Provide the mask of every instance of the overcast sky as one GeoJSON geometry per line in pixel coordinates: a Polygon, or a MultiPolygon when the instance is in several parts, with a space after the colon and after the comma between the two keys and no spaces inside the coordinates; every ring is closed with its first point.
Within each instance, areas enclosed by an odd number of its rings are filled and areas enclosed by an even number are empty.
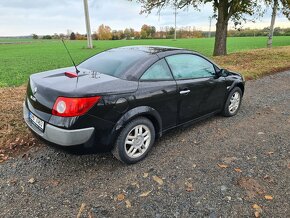
{"type": "MultiPolygon", "coordinates": [[[[33,33],[40,35],[58,33],[66,33],[67,29],[81,33],[85,33],[84,13],[83,4],[83,0],[0,0],[0,36],[8,36],[29,35],[33,33]]],[[[116,30],[122,29],[129,27],[139,30],[143,24],[154,25],[158,30],[161,27],[174,25],[174,18],[173,9],[169,8],[164,9],[159,17],[155,12],[149,15],[139,15],[141,7],[139,4],[125,0],[88,0],[92,31],[94,32],[100,24],[105,24],[116,30]]],[[[178,26],[193,26],[201,30],[208,30],[209,26],[209,21],[208,17],[213,14],[211,5],[206,5],[200,8],[200,11],[193,10],[192,8],[178,11],[177,22],[178,26]]],[[[271,12],[269,9],[264,17],[256,21],[256,23],[247,23],[243,27],[260,28],[269,26],[271,12]]],[[[276,21],[276,26],[285,27],[290,27],[290,23],[283,15],[279,14],[276,21]]]]}

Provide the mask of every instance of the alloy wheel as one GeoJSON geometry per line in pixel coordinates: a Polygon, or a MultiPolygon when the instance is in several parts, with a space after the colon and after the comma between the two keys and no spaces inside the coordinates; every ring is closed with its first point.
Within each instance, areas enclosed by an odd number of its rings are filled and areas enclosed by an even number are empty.
{"type": "Polygon", "coordinates": [[[138,125],[133,128],[127,135],[124,146],[125,146],[125,151],[127,155],[131,158],[137,158],[139,157],[146,152],[150,144],[151,140],[151,134],[150,130],[147,126],[142,124],[143,125],[138,125]]]}
{"type": "Polygon", "coordinates": [[[239,107],[241,98],[240,95],[240,93],[238,92],[234,92],[232,96],[231,95],[230,103],[228,107],[230,113],[233,114],[236,112],[239,107]]]}

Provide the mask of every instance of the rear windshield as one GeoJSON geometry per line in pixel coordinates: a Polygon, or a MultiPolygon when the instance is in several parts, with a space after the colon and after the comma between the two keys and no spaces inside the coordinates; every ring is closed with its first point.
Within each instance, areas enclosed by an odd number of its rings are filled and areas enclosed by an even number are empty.
{"type": "Polygon", "coordinates": [[[127,49],[113,49],[98,54],[86,60],[79,65],[80,68],[83,68],[97,72],[105,74],[119,78],[125,79],[124,74],[126,71],[142,59],[145,57],[144,52],[141,52],[137,50],[131,49],[133,50],[127,49]]]}

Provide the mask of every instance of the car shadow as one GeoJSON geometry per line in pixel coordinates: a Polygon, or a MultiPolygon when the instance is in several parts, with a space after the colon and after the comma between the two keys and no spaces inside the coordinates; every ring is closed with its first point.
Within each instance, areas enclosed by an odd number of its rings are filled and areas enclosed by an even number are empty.
{"type": "Polygon", "coordinates": [[[49,146],[57,150],[71,154],[76,155],[82,155],[106,153],[110,152],[110,149],[108,148],[102,148],[97,146],[91,147],[86,147],[82,145],[68,146],[62,146],[55,144],[47,142],[46,142],[49,146]]]}
{"type": "MultiPolygon", "coordinates": [[[[41,138],[36,135],[36,137],[50,147],[58,151],[67,153],[73,155],[81,155],[106,154],[110,152],[111,151],[111,147],[101,147],[99,146],[87,147],[83,145],[67,146],[63,146],[52,143],[41,138]]],[[[219,115],[217,115],[208,118],[204,120],[201,120],[191,124],[181,126],[180,128],[174,128],[168,131],[166,131],[162,137],[156,140],[156,145],[169,138],[175,138],[180,134],[183,132],[188,132],[192,131],[193,128],[197,128],[202,125],[205,125],[216,120],[216,121],[224,119],[225,118],[219,115]]]]}
{"type": "Polygon", "coordinates": [[[97,146],[91,147],[87,147],[83,145],[65,146],[58,145],[48,141],[42,138],[33,132],[32,132],[35,138],[39,139],[37,140],[52,148],[55,150],[62,152],[68,153],[74,155],[80,155],[97,154],[108,153],[112,149],[103,147],[97,146]]]}

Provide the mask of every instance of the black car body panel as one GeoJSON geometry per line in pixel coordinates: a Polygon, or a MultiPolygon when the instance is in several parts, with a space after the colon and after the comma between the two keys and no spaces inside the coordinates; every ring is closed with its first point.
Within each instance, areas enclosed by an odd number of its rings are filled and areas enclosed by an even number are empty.
{"type": "Polygon", "coordinates": [[[102,146],[108,147],[112,146],[118,134],[124,126],[128,122],[136,117],[141,116],[147,117],[154,125],[157,136],[161,136],[163,132],[178,126],[192,122],[220,112],[225,104],[228,94],[234,87],[238,86],[244,91],[244,81],[241,75],[231,72],[225,70],[221,71],[219,66],[198,53],[182,49],[166,47],[148,46],[130,46],[106,51],[90,58],[88,62],[83,62],[78,66],[79,72],[78,77],[71,78],[65,75],[65,72],[75,72],[75,68],[71,67],[54,70],[31,75],[29,81],[27,88],[27,95],[24,107],[45,122],[45,125],[49,125],[64,130],[74,130],[85,129],[89,127],[94,129],[93,133],[86,144],[102,146]],[[159,60],[175,54],[192,54],[200,56],[210,62],[214,67],[216,74],[211,77],[194,79],[177,80],[173,79],[156,81],[144,81],[140,79],[144,72],[151,66],[159,60]],[[52,115],[52,108],[59,96],[70,97],[78,97],[101,96],[101,100],[96,104],[84,115],[72,117],[63,117],[52,115]],[[98,55],[102,54],[101,58],[106,62],[106,52],[112,54],[114,58],[114,63],[119,63],[123,53],[123,58],[127,59],[131,57],[136,53],[137,57],[135,61],[121,70],[124,72],[114,75],[112,70],[106,74],[98,71],[105,70],[108,65],[100,66],[93,69],[89,69],[83,68],[91,65],[98,55]],[[179,94],[184,91],[189,94],[179,94]]]}

